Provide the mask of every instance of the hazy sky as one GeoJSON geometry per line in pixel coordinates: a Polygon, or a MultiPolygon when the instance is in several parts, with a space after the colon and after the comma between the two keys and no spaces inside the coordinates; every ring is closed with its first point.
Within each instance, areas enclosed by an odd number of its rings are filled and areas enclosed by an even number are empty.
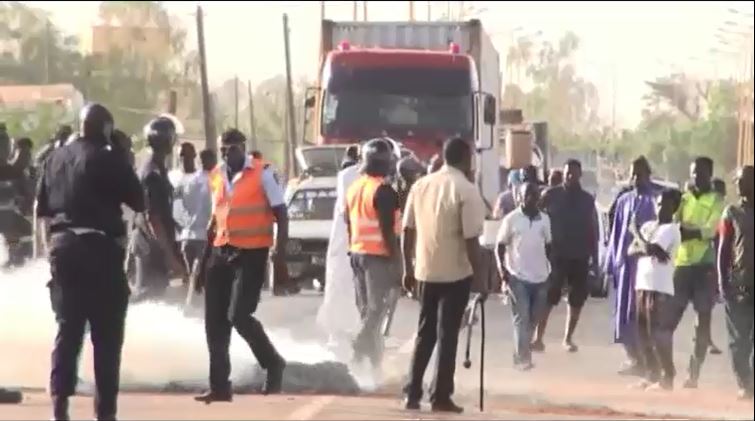
{"type": "MultiPolygon", "coordinates": [[[[679,68],[698,75],[731,74],[738,64],[729,56],[716,56],[709,51],[716,43],[716,29],[732,18],[726,10],[731,7],[752,12],[753,2],[532,2],[528,1],[494,2],[462,2],[483,11],[479,16],[504,58],[511,39],[511,29],[524,27],[518,34],[524,35],[542,31],[541,40],[555,40],[568,30],[575,32],[583,42],[576,62],[578,73],[598,86],[601,100],[601,116],[610,123],[612,100],[616,99],[617,125],[625,127],[634,126],[640,118],[641,98],[646,91],[643,81],[679,68]]],[[[233,2],[216,1],[203,3],[209,77],[213,85],[238,75],[242,80],[251,80],[253,84],[285,71],[283,47],[282,14],[288,12],[291,31],[292,66],[295,76],[314,78],[319,44],[319,2],[278,1],[274,2],[233,2]]],[[[51,11],[55,22],[77,35],[85,35],[97,18],[98,2],[42,1],[32,5],[51,11]]],[[[368,20],[408,20],[408,1],[368,2],[368,20]]],[[[182,19],[189,30],[189,47],[195,49],[194,10],[198,2],[164,2],[169,11],[182,19]]],[[[326,3],[326,18],[336,20],[352,20],[352,1],[331,1],[326,3]]],[[[449,3],[455,6],[461,2],[431,2],[434,17],[446,13],[449,3]]],[[[427,2],[415,1],[416,19],[427,19],[427,2]]],[[[359,1],[360,20],[362,7],[359,1]]]]}

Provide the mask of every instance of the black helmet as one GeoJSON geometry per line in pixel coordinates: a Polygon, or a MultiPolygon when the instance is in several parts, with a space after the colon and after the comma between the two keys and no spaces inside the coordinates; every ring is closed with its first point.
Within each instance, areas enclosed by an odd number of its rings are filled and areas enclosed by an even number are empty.
{"type": "Polygon", "coordinates": [[[112,133],[114,122],[113,116],[107,108],[100,104],[96,103],[90,103],[83,107],[80,113],[80,124],[81,132],[84,138],[104,138],[108,140],[112,133]]]}
{"type": "Polygon", "coordinates": [[[168,152],[172,147],[176,137],[176,129],[175,125],[171,119],[164,117],[157,117],[149,122],[144,129],[144,136],[146,139],[149,146],[153,148],[167,148],[168,152]]]}
{"type": "Polygon", "coordinates": [[[388,140],[384,138],[376,138],[366,142],[361,148],[363,171],[369,175],[382,176],[388,176],[395,168],[395,157],[393,151],[393,144],[388,140]]]}

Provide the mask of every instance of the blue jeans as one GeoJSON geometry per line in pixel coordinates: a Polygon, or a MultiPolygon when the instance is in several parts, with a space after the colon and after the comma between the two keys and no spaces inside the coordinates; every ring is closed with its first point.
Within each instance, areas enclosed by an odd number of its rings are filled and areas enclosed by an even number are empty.
{"type": "Polygon", "coordinates": [[[546,282],[540,283],[533,283],[512,277],[509,283],[509,287],[511,295],[511,302],[515,352],[514,359],[514,364],[526,364],[531,362],[531,351],[530,346],[534,330],[547,306],[548,287],[546,282]]]}

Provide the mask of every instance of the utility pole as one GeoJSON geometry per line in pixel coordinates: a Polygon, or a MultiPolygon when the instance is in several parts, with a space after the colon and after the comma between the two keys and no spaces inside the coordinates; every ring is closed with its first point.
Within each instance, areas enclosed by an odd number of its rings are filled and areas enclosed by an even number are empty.
{"type": "Polygon", "coordinates": [[[325,1],[320,1],[320,21],[322,22],[325,18],[325,1]]]}
{"type": "Polygon", "coordinates": [[[51,31],[51,24],[49,19],[47,19],[46,22],[45,40],[44,45],[45,45],[44,66],[44,78],[45,84],[50,84],[50,70],[49,66],[50,60],[50,53],[51,31]]]}
{"type": "Polygon", "coordinates": [[[409,1],[409,20],[410,22],[414,22],[414,1],[409,1]]]}
{"type": "Polygon", "coordinates": [[[196,19],[199,53],[202,93],[203,113],[206,148],[214,151],[217,149],[213,116],[209,91],[206,61],[206,55],[204,38],[203,15],[201,6],[197,6],[196,19]]]}
{"type": "Polygon", "coordinates": [[[286,68],[287,90],[287,102],[286,113],[288,125],[288,135],[286,161],[286,171],[289,176],[292,174],[294,158],[293,157],[296,145],[295,115],[294,108],[293,93],[291,67],[289,33],[288,18],[287,14],[283,14],[284,42],[286,68]]]}
{"type": "Polygon", "coordinates": [[[234,81],[234,126],[237,130],[239,127],[239,81],[238,76],[235,76],[234,81]]]}
{"type": "Polygon", "coordinates": [[[248,81],[248,89],[249,105],[250,123],[250,127],[249,150],[256,150],[257,148],[256,128],[254,110],[254,106],[253,93],[252,88],[251,81],[248,81]]]}
{"type": "Polygon", "coordinates": [[[427,20],[428,22],[432,21],[432,3],[431,1],[427,1],[427,20]]]}
{"type": "Polygon", "coordinates": [[[357,1],[353,1],[353,21],[357,21],[357,9],[358,11],[357,3],[358,3],[357,1]]]}
{"type": "Polygon", "coordinates": [[[368,19],[368,3],[366,0],[364,1],[363,2],[363,21],[365,21],[365,23],[368,19]]]}

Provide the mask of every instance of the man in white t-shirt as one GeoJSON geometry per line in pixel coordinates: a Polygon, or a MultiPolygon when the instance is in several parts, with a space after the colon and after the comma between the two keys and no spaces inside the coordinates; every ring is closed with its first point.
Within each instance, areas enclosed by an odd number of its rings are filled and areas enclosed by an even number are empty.
{"type": "Polygon", "coordinates": [[[535,327],[546,309],[548,288],[546,282],[550,273],[549,257],[551,240],[551,226],[549,216],[539,210],[540,192],[539,186],[531,181],[521,185],[520,196],[522,200],[519,208],[509,213],[503,220],[498,233],[496,253],[498,267],[504,286],[512,301],[512,318],[514,326],[514,366],[524,372],[533,368],[530,345],[535,327]]]}
{"type": "Polygon", "coordinates": [[[681,243],[681,233],[679,224],[673,222],[673,217],[681,202],[681,193],[677,190],[666,190],[657,199],[656,208],[658,216],[656,220],[646,222],[640,229],[639,233],[629,250],[630,255],[640,256],[638,260],[635,285],[637,309],[637,320],[639,331],[639,348],[646,371],[644,380],[640,384],[638,388],[672,390],[676,372],[673,361],[673,323],[671,319],[670,308],[674,294],[674,269],[673,258],[681,243]]]}

